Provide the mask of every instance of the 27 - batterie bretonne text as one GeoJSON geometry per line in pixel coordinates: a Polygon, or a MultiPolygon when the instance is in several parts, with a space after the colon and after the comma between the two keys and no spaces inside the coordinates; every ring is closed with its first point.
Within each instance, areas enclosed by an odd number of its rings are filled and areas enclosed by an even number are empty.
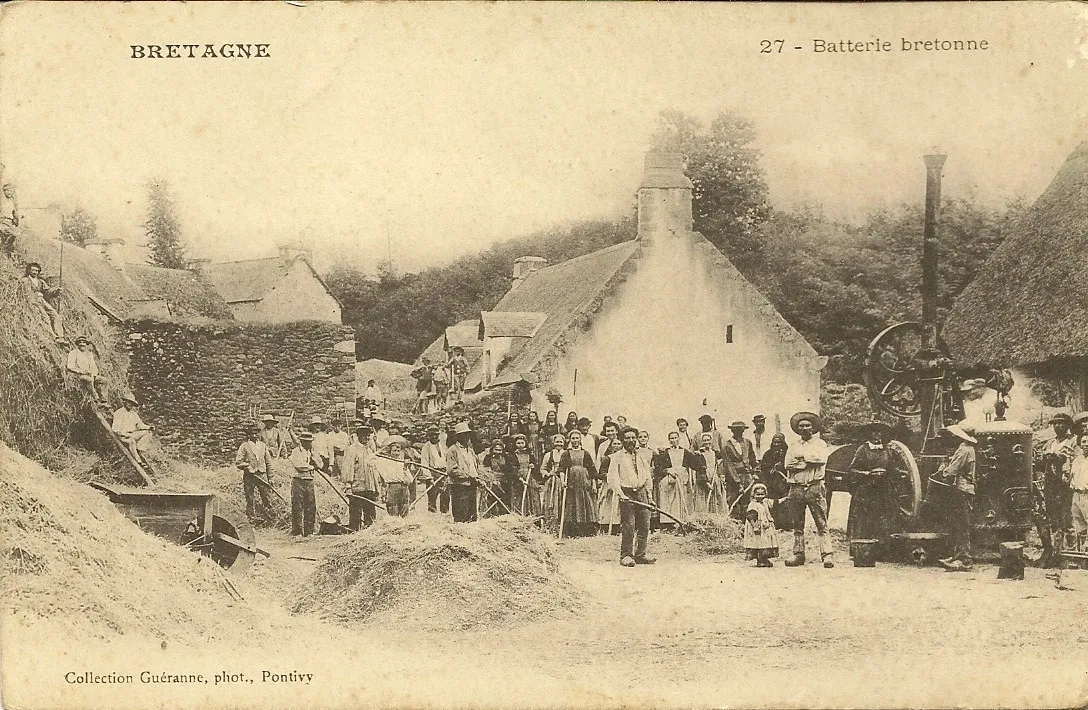
{"type": "Polygon", "coordinates": [[[897,51],[906,52],[961,51],[986,51],[990,49],[988,39],[944,39],[938,38],[917,40],[901,37],[898,42],[876,38],[869,40],[857,40],[851,39],[839,40],[813,39],[813,52],[818,53],[844,53],[889,52],[897,51]]]}

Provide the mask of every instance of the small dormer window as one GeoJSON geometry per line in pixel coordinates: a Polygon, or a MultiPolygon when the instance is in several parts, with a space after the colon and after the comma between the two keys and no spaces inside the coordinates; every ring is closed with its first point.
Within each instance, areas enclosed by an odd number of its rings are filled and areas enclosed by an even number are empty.
{"type": "Polygon", "coordinates": [[[730,344],[733,343],[733,326],[734,325],[730,324],[726,326],[726,332],[725,337],[726,343],[730,344]]]}

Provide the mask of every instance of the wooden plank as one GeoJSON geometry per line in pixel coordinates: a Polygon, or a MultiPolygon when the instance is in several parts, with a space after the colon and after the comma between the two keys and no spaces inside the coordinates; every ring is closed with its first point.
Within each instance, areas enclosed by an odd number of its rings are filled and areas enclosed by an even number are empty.
{"type": "Polygon", "coordinates": [[[213,533],[214,538],[254,554],[261,554],[267,557],[271,557],[270,553],[254,546],[249,545],[242,541],[232,536],[220,532],[213,533]]]}

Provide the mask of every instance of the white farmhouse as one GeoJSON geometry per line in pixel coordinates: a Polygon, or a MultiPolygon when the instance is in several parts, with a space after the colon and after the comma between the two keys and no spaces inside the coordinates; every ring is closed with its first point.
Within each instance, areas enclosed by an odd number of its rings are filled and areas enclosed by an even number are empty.
{"type": "Polygon", "coordinates": [[[553,388],[563,396],[562,412],[574,410],[599,424],[604,414],[621,415],[662,439],[681,415],[692,421],[703,413],[713,414],[722,428],[734,419],[750,420],[757,413],[766,415],[769,429],[788,424],[789,416],[800,409],[818,411],[821,371],[826,362],[715,246],[692,229],[692,186],[679,155],[654,152],[646,156],[645,173],[638,194],[638,235],[632,240],[550,266],[541,258],[518,259],[512,289],[491,311],[482,313],[478,327],[483,352],[466,385],[474,391],[528,382],[537,410],[547,409],[546,393],[553,388]]]}

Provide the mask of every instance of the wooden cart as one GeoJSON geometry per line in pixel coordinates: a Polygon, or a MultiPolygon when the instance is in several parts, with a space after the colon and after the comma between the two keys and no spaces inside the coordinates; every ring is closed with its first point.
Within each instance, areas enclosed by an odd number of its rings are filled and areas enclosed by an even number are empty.
{"type": "Polygon", "coordinates": [[[212,492],[168,492],[93,482],[91,486],[106,494],[122,513],[138,525],[141,529],[209,557],[233,575],[243,574],[252,563],[256,554],[269,554],[257,548],[252,526],[246,519],[230,514],[212,492]]]}

